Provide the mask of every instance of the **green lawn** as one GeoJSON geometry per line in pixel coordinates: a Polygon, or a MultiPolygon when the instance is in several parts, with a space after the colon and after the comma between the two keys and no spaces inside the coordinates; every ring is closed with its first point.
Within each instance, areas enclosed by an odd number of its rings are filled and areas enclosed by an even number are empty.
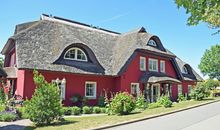
{"type": "Polygon", "coordinates": [[[208,102],[212,102],[215,100],[220,100],[220,98],[217,98],[213,99],[208,99],[201,101],[187,101],[179,103],[175,103],[172,108],[166,108],[162,107],[153,109],[148,109],[140,113],[133,113],[129,115],[121,116],[109,116],[105,115],[101,116],[83,117],[73,118],[66,118],[66,120],[62,122],[56,122],[49,126],[41,127],[30,126],[25,128],[25,130],[30,130],[34,129],[39,130],[81,130],[98,127],[108,125],[114,124],[126,121],[143,118],[146,117],[152,116],[169,112],[180,109],[186,108],[192,106],[197,105],[208,102]]]}

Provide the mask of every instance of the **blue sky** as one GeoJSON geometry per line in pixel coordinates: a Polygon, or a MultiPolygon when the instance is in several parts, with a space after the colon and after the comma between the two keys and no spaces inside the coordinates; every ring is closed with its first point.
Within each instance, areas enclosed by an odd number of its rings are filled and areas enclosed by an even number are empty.
{"type": "Polygon", "coordinates": [[[15,25],[21,23],[35,20],[39,20],[41,14],[44,13],[65,18],[74,20],[115,31],[122,32],[122,33],[142,26],[146,28],[147,32],[154,34],[159,36],[164,46],[190,65],[199,73],[198,65],[205,50],[211,46],[220,43],[220,35],[210,35],[215,32],[215,30],[209,29],[206,24],[202,23],[196,26],[187,26],[186,23],[188,15],[186,14],[184,9],[177,9],[177,8],[173,0],[130,0],[125,1],[115,0],[110,0],[106,1],[102,0],[80,0],[76,1],[70,0],[39,0],[35,1],[27,0],[9,0],[0,2],[0,48],[1,50],[9,37],[13,35],[15,25]]]}

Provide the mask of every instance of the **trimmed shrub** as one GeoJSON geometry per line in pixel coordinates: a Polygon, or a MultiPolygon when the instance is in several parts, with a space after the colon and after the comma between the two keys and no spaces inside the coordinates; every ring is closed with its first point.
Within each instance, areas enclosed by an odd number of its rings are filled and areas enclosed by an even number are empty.
{"type": "Polygon", "coordinates": [[[103,108],[99,108],[101,109],[101,113],[107,113],[107,112],[106,108],[102,107],[103,108]]]}
{"type": "Polygon", "coordinates": [[[62,106],[60,98],[59,89],[55,84],[49,83],[45,80],[43,75],[39,74],[35,69],[34,72],[34,81],[36,85],[36,88],[31,100],[25,102],[26,111],[30,120],[34,122],[37,125],[47,125],[49,124],[56,119],[58,119],[61,117],[62,113],[62,106]]]}
{"type": "Polygon", "coordinates": [[[83,114],[92,114],[92,108],[87,106],[85,106],[81,109],[83,110],[83,114]]]}
{"type": "Polygon", "coordinates": [[[93,108],[93,113],[98,113],[96,114],[101,113],[101,108],[96,106],[94,107],[93,108]]]}
{"type": "Polygon", "coordinates": [[[172,101],[168,98],[170,97],[165,96],[161,96],[157,101],[157,103],[165,107],[165,108],[173,106],[172,105],[172,101]]]}
{"type": "Polygon", "coordinates": [[[8,122],[16,120],[17,117],[15,113],[7,112],[3,112],[1,113],[0,114],[0,121],[3,121],[8,122]]]}
{"type": "Polygon", "coordinates": [[[0,104],[5,103],[6,99],[6,93],[5,95],[4,88],[2,87],[0,87],[0,104]]]}
{"type": "Polygon", "coordinates": [[[143,110],[147,108],[147,102],[145,102],[145,99],[143,95],[141,95],[137,97],[136,102],[136,108],[141,109],[143,110]]]}
{"type": "Polygon", "coordinates": [[[3,103],[1,104],[0,105],[0,112],[1,112],[5,111],[6,107],[7,106],[3,103]]]}
{"type": "Polygon", "coordinates": [[[178,97],[177,101],[179,102],[186,101],[186,99],[183,94],[179,94],[178,97]]]}
{"type": "Polygon", "coordinates": [[[105,97],[104,96],[100,96],[98,99],[98,101],[97,105],[100,107],[105,107],[105,97]]]}
{"type": "Polygon", "coordinates": [[[63,114],[66,115],[71,115],[72,114],[72,110],[74,110],[70,107],[63,107],[63,114]]]}
{"type": "Polygon", "coordinates": [[[190,94],[190,97],[193,99],[197,100],[201,100],[209,96],[210,95],[210,91],[209,88],[206,87],[204,83],[198,83],[196,87],[194,88],[190,94]]]}
{"type": "Polygon", "coordinates": [[[113,98],[111,103],[109,104],[109,108],[108,113],[111,114],[116,114],[123,115],[128,114],[135,109],[135,101],[133,97],[133,96],[126,92],[119,92],[121,93],[117,93],[114,98],[113,98]]]}
{"type": "Polygon", "coordinates": [[[17,113],[19,117],[20,118],[24,119],[28,119],[28,115],[25,110],[25,107],[18,107],[17,109],[17,113]]]}
{"type": "Polygon", "coordinates": [[[76,106],[75,106],[73,107],[72,108],[72,114],[75,115],[80,115],[81,113],[81,108],[80,108],[76,106]]]}
{"type": "Polygon", "coordinates": [[[156,103],[152,103],[148,104],[148,109],[152,109],[156,108],[161,107],[161,105],[155,102],[156,103]]]}

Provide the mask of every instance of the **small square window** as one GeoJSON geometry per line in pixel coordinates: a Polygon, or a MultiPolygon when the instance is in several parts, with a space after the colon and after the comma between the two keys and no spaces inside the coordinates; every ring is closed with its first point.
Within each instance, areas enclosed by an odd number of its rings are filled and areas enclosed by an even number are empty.
{"type": "Polygon", "coordinates": [[[85,88],[86,86],[85,91],[85,96],[89,98],[94,98],[95,100],[96,96],[96,82],[86,82],[85,88]]]}
{"type": "Polygon", "coordinates": [[[153,59],[149,58],[149,71],[154,71],[158,72],[158,60],[157,59],[153,59]]]}

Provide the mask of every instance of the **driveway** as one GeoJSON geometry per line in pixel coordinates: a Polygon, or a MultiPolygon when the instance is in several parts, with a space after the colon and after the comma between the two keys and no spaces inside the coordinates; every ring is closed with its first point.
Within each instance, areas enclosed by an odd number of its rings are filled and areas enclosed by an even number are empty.
{"type": "Polygon", "coordinates": [[[173,114],[160,117],[143,121],[138,122],[116,127],[111,128],[105,130],[210,130],[220,130],[220,124],[219,126],[220,116],[220,102],[216,102],[211,104],[192,109],[180,112],[173,114]]]}

